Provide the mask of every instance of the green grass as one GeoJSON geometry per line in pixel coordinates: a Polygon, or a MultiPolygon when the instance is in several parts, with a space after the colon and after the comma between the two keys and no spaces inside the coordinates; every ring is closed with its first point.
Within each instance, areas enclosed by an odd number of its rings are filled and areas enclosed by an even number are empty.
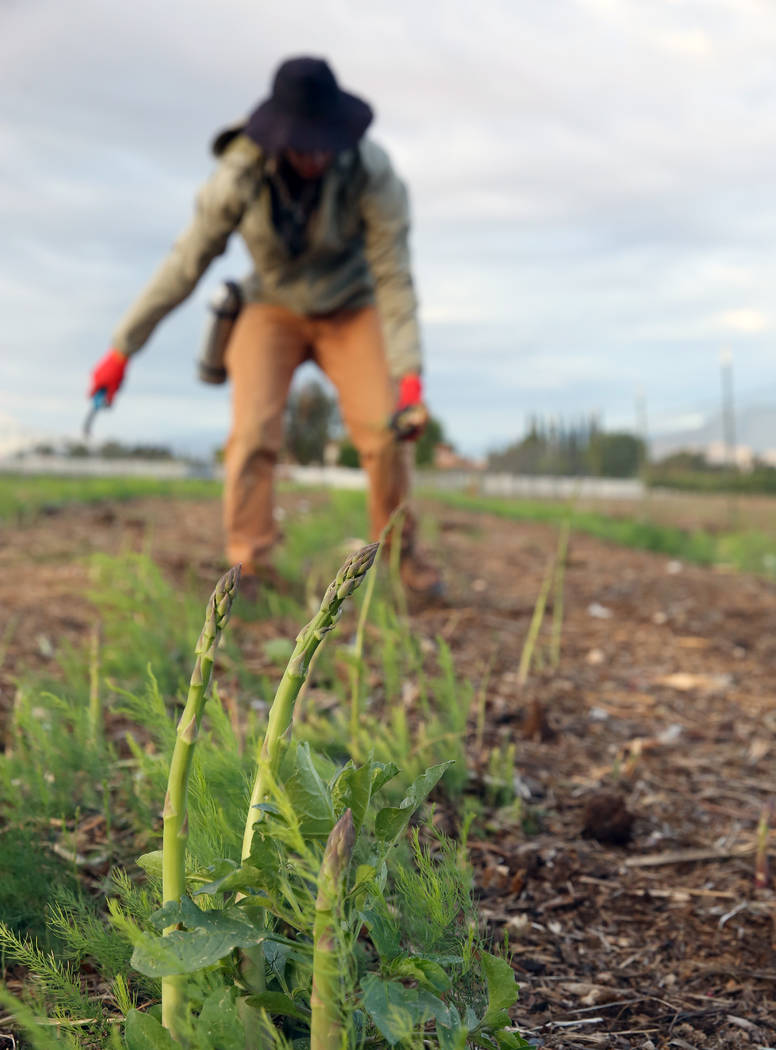
{"type": "Polygon", "coordinates": [[[537,501],[470,496],[462,493],[434,493],[425,494],[439,503],[477,513],[488,513],[514,521],[535,521],[556,524],[568,521],[573,532],[583,533],[626,547],[650,551],[700,565],[725,565],[740,571],[776,576],[776,540],[772,535],[752,529],[726,532],[712,532],[700,529],[690,531],[678,527],[632,518],[616,517],[589,510],[578,510],[564,502],[548,503],[537,501]]]}
{"type": "Polygon", "coordinates": [[[110,500],[122,501],[142,497],[160,496],[179,498],[199,498],[218,497],[221,489],[220,482],[196,479],[161,480],[148,478],[124,477],[120,478],[96,477],[21,476],[14,474],[0,474],[0,520],[18,519],[74,503],[89,503],[110,500]]]}

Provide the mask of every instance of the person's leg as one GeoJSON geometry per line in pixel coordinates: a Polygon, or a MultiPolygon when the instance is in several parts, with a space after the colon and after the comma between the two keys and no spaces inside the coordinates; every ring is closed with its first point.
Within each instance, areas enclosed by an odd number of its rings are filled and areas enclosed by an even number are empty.
{"type": "Polygon", "coordinates": [[[343,421],[358,452],[368,480],[368,507],[372,538],[376,540],[393,511],[408,494],[409,477],[405,459],[388,424],[396,402],[395,386],[388,369],[379,317],[374,306],[354,311],[345,311],[314,322],[314,358],[337,389],[343,421]]]}
{"type": "Polygon", "coordinates": [[[293,373],[309,351],[306,321],[283,309],[262,304],[248,304],[241,311],[227,349],[226,365],[231,383],[232,427],[225,449],[224,519],[227,554],[230,563],[242,563],[245,574],[252,574],[268,563],[270,550],[276,538],[273,510],[274,467],[283,441],[283,414],[293,373]]]}
{"type": "MultiPolygon", "coordinates": [[[[411,447],[397,441],[388,424],[396,403],[396,385],[389,373],[379,317],[376,308],[370,307],[356,311],[345,311],[314,323],[314,357],[337,389],[343,419],[359,455],[368,480],[368,507],[372,538],[376,540],[393,512],[409,495],[411,447]]],[[[401,548],[401,577],[411,592],[423,598],[438,597],[443,589],[438,570],[420,557],[416,549],[414,515],[408,510],[402,525],[401,548]]]]}

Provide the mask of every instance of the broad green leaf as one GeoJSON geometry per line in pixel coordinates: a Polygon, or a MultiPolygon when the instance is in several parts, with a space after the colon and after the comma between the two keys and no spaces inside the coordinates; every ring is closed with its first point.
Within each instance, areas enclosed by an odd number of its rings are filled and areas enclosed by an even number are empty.
{"type": "Polygon", "coordinates": [[[147,1013],[132,1008],[127,1015],[124,1033],[127,1050],[175,1050],[178,1046],[169,1033],[158,1020],[147,1013]]]}
{"type": "Polygon", "coordinates": [[[504,1028],[494,1030],[492,1035],[501,1050],[520,1050],[520,1048],[529,1048],[534,1045],[525,1040],[515,1032],[510,1031],[504,1028]]]}
{"type": "Polygon", "coordinates": [[[450,1026],[444,1026],[438,1023],[436,1029],[440,1050],[465,1050],[469,1033],[467,1027],[462,1024],[460,1016],[455,1006],[451,1005],[449,1009],[450,1017],[450,1026]]]}
{"type": "Polygon", "coordinates": [[[377,877],[377,872],[374,866],[370,864],[359,864],[354,875],[352,886],[349,892],[350,896],[352,897],[363,892],[373,885],[377,877]]]}
{"type": "Polygon", "coordinates": [[[244,893],[248,891],[261,891],[262,883],[267,881],[266,876],[260,869],[248,864],[244,864],[240,867],[234,866],[210,882],[203,885],[191,893],[193,897],[200,895],[214,895],[220,892],[240,891],[244,893]]]}
{"type": "Polygon", "coordinates": [[[408,988],[397,982],[383,979],[373,974],[367,976],[362,983],[364,1007],[378,1029],[392,1046],[409,1038],[413,1030],[433,1017],[445,1027],[450,1027],[451,1019],[449,1009],[441,1000],[420,988],[408,988]]]}
{"type": "Polygon", "coordinates": [[[167,936],[157,937],[144,933],[135,946],[131,960],[132,966],[146,976],[157,977],[194,972],[214,964],[238,947],[248,947],[261,943],[267,933],[264,929],[250,922],[238,907],[222,911],[202,911],[188,898],[184,897],[180,902],[169,903],[151,916],[153,924],[164,927],[182,922],[186,928],[170,932],[167,936]]]}
{"type": "Polygon", "coordinates": [[[334,809],[329,791],[314,764],[308,743],[298,744],[293,769],[284,786],[299,822],[301,833],[307,837],[327,837],[335,822],[334,809]]]}
{"type": "Polygon", "coordinates": [[[215,990],[205,1001],[196,1024],[195,1041],[202,1050],[245,1050],[245,1031],[231,989],[221,988],[215,990]]]}
{"type": "Polygon", "coordinates": [[[399,953],[400,939],[399,929],[385,907],[375,902],[374,906],[363,909],[359,914],[362,921],[367,925],[370,937],[382,963],[389,962],[397,957],[399,953]]]}
{"type": "Polygon", "coordinates": [[[392,779],[400,772],[399,767],[392,762],[384,763],[375,762],[371,764],[374,771],[371,791],[373,796],[392,779]]]}
{"type": "Polygon", "coordinates": [[[273,941],[269,941],[265,943],[264,954],[266,964],[280,981],[285,986],[285,977],[287,962],[295,954],[290,946],[273,941]]]}
{"type": "Polygon", "coordinates": [[[373,769],[371,765],[363,765],[359,767],[354,767],[351,762],[347,764],[331,786],[331,795],[335,813],[339,815],[349,808],[352,813],[356,835],[360,831],[371,799],[373,775],[373,769]]]}
{"type": "Polygon", "coordinates": [[[470,1004],[467,1004],[465,1012],[465,1018],[464,1018],[466,1026],[469,1032],[471,1032],[480,1027],[480,1023],[475,1012],[470,1004]]]}
{"type": "Polygon", "coordinates": [[[413,814],[438,782],[453,762],[448,761],[429,768],[411,784],[405,797],[397,807],[385,807],[378,812],[375,823],[375,833],[377,838],[385,842],[390,842],[396,839],[408,824],[413,814]]]}
{"type": "Polygon", "coordinates": [[[246,1002],[252,1006],[265,1009],[270,1015],[286,1016],[309,1023],[311,1014],[309,1009],[283,993],[270,991],[247,997],[246,1002]]]}
{"type": "Polygon", "coordinates": [[[161,878],[163,873],[162,862],[163,855],[161,850],[157,850],[145,854],[139,857],[136,862],[140,868],[152,877],[161,878]]]}
{"type": "Polygon", "coordinates": [[[482,953],[482,965],[486,980],[488,999],[488,1006],[482,1023],[486,1025],[501,1025],[509,1023],[507,1010],[514,1005],[518,997],[518,988],[514,972],[508,961],[488,953],[482,953]]]}
{"type": "Polygon", "coordinates": [[[389,970],[391,976],[406,979],[415,980],[430,991],[438,995],[444,994],[450,991],[452,984],[451,978],[438,962],[421,956],[414,955],[400,957],[393,960],[390,965],[389,970]]]}
{"type": "Polygon", "coordinates": [[[409,1039],[415,1025],[414,1012],[405,1001],[406,988],[394,982],[384,981],[374,975],[370,975],[362,981],[364,1007],[378,1030],[391,1046],[409,1039]]]}

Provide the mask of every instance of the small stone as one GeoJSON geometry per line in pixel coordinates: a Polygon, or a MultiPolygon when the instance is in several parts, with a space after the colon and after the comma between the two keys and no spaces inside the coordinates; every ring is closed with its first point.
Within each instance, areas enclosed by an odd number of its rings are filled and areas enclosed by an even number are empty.
{"type": "Polygon", "coordinates": [[[625,845],[630,841],[634,817],[627,809],[623,796],[612,790],[603,789],[595,792],[588,799],[584,810],[582,835],[592,837],[602,844],[625,845]]]}

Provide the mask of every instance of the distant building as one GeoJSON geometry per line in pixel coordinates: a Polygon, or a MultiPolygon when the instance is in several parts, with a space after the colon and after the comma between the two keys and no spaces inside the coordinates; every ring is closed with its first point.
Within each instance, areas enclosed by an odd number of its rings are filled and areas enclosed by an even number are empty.
{"type": "MultiPolygon", "coordinates": [[[[710,465],[721,466],[731,463],[730,449],[724,441],[712,441],[707,444],[703,450],[706,460],[710,465]]],[[[738,468],[745,472],[751,471],[755,464],[755,455],[750,447],[737,444],[734,450],[733,461],[738,468]]]]}
{"type": "Polygon", "coordinates": [[[485,461],[473,459],[459,455],[450,444],[439,443],[434,447],[433,462],[433,467],[438,470],[457,470],[480,471],[485,469],[485,461]]]}

